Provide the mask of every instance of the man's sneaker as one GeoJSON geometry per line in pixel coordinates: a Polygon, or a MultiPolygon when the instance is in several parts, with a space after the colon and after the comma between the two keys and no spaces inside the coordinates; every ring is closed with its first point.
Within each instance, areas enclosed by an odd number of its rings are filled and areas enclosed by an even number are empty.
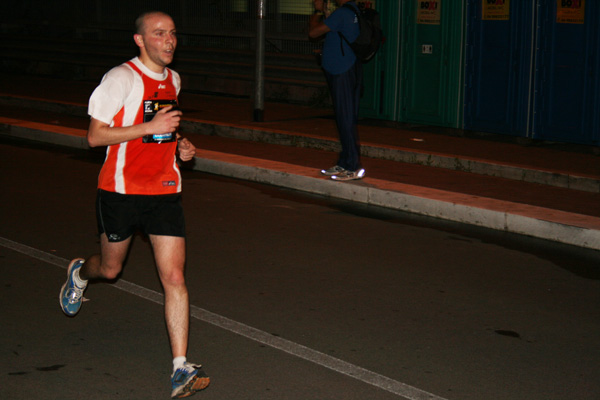
{"type": "Polygon", "coordinates": [[[339,174],[331,176],[331,180],[342,181],[355,180],[362,179],[365,175],[365,170],[361,168],[362,169],[360,169],[356,171],[350,171],[346,170],[343,172],[339,174]]]}
{"type": "Polygon", "coordinates": [[[210,378],[200,369],[202,366],[185,362],[184,365],[176,370],[171,377],[172,390],[171,395],[172,398],[182,398],[190,396],[197,392],[206,388],[210,382],[210,378]]]}
{"type": "Polygon", "coordinates": [[[334,176],[343,172],[346,171],[345,169],[337,165],[328,169],[321,170],[321,174],[328,176],[334,176]]]}
{"type": "Polygon", "coordinates": [[[73,280],[73,273],[81,268],[85,260],[81,259],[73,259],[68,268],[68,276],[67,280],[61,289],[60,296],[60,305],[64,313],[69,316],[75,316],[78,312],[81,306],[83,298],[83,294],[87,286],[87,282],[83,287],[78,287],[73,280]]]}

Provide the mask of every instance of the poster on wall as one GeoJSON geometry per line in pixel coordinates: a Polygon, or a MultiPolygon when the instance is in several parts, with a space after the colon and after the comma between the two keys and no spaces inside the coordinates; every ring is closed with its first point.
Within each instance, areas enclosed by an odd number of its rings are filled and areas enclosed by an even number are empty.
{"type": "Polygon", "coordinates": [[[498,21],[510,19],[510,0],[482,0],[482,20],[494,20],[498,21]]]}
{"type": "Polygon", "coordinates": [[[557,0],[557,18],[556,23],[576,24],[584,24],[585,10],[585,0],[557,0]]]}
{"type": "Polygon", "coordinates": [[[417,24],[440,25],[441,19],[441,0],[433,0],[429,1],[417,0],[417,24]]]}

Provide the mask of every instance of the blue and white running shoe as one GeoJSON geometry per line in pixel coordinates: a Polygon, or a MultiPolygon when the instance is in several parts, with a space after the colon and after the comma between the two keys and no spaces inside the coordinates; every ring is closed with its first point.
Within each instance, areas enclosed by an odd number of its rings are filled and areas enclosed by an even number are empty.
{"type": "Polygon", "coordinates": [[[172,398],[182,398],[190,396],[197,392],[206,388],[210,382],[210,378],[200,369],[202,366],[185,362],[184,365],[176,370],[171,377],[172,390],[171,395],[172,398]]]}
{"type": "Polygon", "coordinates": [[[87,282],[83,287],[78,287],[73,280],[73,273],[81,268],[85,260],[81,259],[73,259],[69,265],[67,274],[68,274],[67,280],[61,289],[60,296],[60,305],[64,313],[68,316],[75,316],[81,307],[84,292],[87,286],[87,282]]]}

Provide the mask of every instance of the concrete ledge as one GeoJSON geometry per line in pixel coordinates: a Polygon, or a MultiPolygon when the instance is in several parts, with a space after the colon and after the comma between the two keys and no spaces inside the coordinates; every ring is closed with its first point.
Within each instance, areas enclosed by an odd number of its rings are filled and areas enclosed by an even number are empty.
{"type": "Polygon", "coordinates": [[[203,150],[199,150],[194,169],[199,171],[213,173],[337,198],[394,209],[417,214],[545,239],[586,248],[600,250],[600,218],[570,213],[533,206],[409,185],[366,178],[360,181],[340,183],[323,178],[314,169],[295,165],[203,150]]]}
{"type": "MultiPolygon", "coordinates": [[[[493,162],[487,160],[468,157],[459,157],[440,153],[422,152],[414,149],[389,146],[385,147],[363,141],[361,145],[361,153],[367,157],[382,159],[468,172],[482,175],[491,176],[570,189],[595,193],[600,193],[600,178],[593,176],[579,176],[547,170],[534,169],[523,166],[518,166],[493,162]]],[[[302,147],[336,152],[340,149],[338,141],[313,135],[294,133],[278,130],[238,124],[226,123],[188,118],[182,121],[182,131],[273,144],[302,147]]],[[[0,94],[0,104],[12,105],[80,116],[87,116],[85,105],[65,102],[47,101],[39,99],[0,94]]]]}
{"type": "MultiPolygon", "coordinates": [[[[313,168],[199,149],[195,158],[194,170],[283,187],[315,194],[384,207],[427,216],[540,238],[600,251],[600,218],[554,210],[533,206],[387,181],[367,177],[360,181],[337,182],[324,178],[313,168]]],[[[84,130],[22,121],[0,117],[0,134],[83,149],[88,148],[84,130]]]]}
{"type": "Polygon", "coordinates": [[[82,149],[89,149],[86,137],[86,131],[82,130],[32,122],[16,120],[0,117],[0,134],[7,136],[15,137],[53,144],[82,149]]]}

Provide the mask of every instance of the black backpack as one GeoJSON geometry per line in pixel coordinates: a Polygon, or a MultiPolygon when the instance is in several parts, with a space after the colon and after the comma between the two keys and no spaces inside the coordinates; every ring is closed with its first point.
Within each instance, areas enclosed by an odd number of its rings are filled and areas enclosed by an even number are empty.
{"type": "MultiPolygon", "coordinates": [[[[347,3],[342,6],[349,8],[354,12],[358,19],[360,32],[355,41],[351,43],[345,38],[341,32],[338,32],[340,36],[352,49],[358,59],[365,63],[369,61],[374,57],[380,46],[383,40],[383,35],[381,27],[379,14],[376,10],[369,8],[359,10],[347,3]]],[[[343,47],[342,45],[342,54],[344,54],[343,47]]]]}

